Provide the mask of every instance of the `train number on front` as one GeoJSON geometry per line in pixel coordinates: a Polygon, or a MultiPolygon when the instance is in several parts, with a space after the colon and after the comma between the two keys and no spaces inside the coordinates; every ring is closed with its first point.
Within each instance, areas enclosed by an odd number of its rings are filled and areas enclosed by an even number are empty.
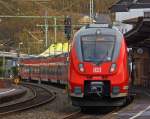
{"type": "Polygon", "coordinates": [[[101,71],[101,67],[94,67],[93,70],[94,73],[100,73],[101,71]]]}

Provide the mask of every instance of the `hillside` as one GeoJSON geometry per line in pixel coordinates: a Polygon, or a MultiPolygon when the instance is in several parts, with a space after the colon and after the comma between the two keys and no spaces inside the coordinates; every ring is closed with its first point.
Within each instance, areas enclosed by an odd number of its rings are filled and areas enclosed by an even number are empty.
{"type": "MultiPolygon", "coordinates": [[[[78,24],[77,22],[81,16],[86,15],[84,14],[89,14],[89,2],[85,2],[85,0],[0,0],[0,15],[13,15],[17,16],[18,15],[23,16],[27,15],[28,16],[32,15],[36,16],[38,15],[42,16],[45,15],[45,11],[47,11],[47,15],[52,16],[64,16],[68,15],[72,17],[73,21],[73,24],[78,24]]],[[[38,42],[42,40],[44,41],[44,28],[42,27],[37,27],[37,24],[44,24],[44,19],[35,19],[15,18],[1,18],[0,21],[0,44],[4,44],[6,45],[1,45],[0,49],[5,49],[6,51],[12,49],[16,50],[19,46],[18,44],[23,41],[23,45],[22,45],[20,50],[23,52],[28,53],[36,53],[36,54],[41,52],[45,49],[44,46],[43,42],[38,42]],[[37,46],[35,47],[32,46],[37,46]]],[[[97,13],[108,13],[108,8],[117,0],[95,0],[95,5],[94,3],[95,9],[93,10],[97,13]]],[[[48,43],[50,44],[55,41],[54,40],[54,29],[53,27],[49,27],[48,38],[48,43]]],[[[65,42],[65,38],[61,36],[63,36],[63,28],[57,30],[58,34],[57,36],[57,40],[60,41],[65,42]]],[[[49,26],[54,24],[54,19],[49,19],[48,22],[49,26]]],[[[57,19],[57,24],[63,24],[63,19],[57,19]]]]}

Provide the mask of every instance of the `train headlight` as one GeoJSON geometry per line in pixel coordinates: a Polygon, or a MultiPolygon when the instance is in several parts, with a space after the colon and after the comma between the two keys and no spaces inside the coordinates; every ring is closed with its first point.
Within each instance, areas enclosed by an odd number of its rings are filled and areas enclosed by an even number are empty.
{"type": "Polygon", "coordinates": [[[82,93],[81,88],[82,87],[74,87],[74,92],[77,96],[78,95],[82,93]]]}
{"type": "Polygon", "coordinates": [[[116,66],[117,66],[114,62],[111,66],[110,71],[111,73],[115,71],[116,70],[116,66]]]}
{"type": "Polygon", "coordinates": [[[120,87],[118,86],[114,86],[112,90],[112,93],[115,94],[119,94],[120,92],[120,87]]]}
{"type": "Polygon", "coordinates": [[[82,72],[86,71],[84,69],[84,65],[80,63],[79,66],[79,70],[82,72]]]}

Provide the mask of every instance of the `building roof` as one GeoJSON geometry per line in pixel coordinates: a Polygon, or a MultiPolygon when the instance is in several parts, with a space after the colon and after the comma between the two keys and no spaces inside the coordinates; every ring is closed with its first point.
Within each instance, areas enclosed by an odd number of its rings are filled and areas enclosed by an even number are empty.
{"type": "Polygon", "coordinates": [[[150,26],[149,28],[150,24],[150,18],[146,17],[148,18],[143,17],[139,17],[136,24],[132,30],[131,30],[125,34],[125,37],[127,41],[128,46],[132,47],[133,46],[137,46],[150,47],[150,38],[149,40],[150,36],[150,26]]]}
{"type": "MultiPolygon", "coordinates": [[[[50,47],[38,56],[42,57],[46,57],[50,56],[57,55],[61,54],[65,52],[68,52],[68,43],[55,43],[57,44],[52,44],[49,46],[50,47]]],[[[69,51],[70,49],[70,44],[69,46],[69,51]]]]}
{"type": "Polygon", "coordinates": [[[113,12],[126,12],[130,9],[139,9],[146,8],[150,8],[150,0],[120,0],[109,9],[113,12]]]}

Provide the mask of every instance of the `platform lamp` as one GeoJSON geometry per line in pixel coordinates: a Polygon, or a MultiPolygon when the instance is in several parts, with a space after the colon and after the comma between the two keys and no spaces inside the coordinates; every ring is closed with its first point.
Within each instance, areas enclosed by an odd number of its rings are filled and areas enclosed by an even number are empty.
{"type": "Polygon", "coordinates": [[[20,42],[18,48],[18,60],[19,62],[20,54],[21,45],[23,45],[23,42],[20,42]]]}
{"type": "MultiPolygon", "coordinates": [[[[23,45],[23,42],[21,42],[17,45],[19,45],[18,48],[18,55],[17,53],[18,57],[17,69],[19,72],[20,60],[20,53],[21,45],[23,45]]],[[[18,75],[19,75],[19,74],[18,73],[18,75]]]]}
{"type": "MultiPolygon", "coordinates": [[[[2,75],[3,79],[5,76],[5,72],[4,74],[5,70],[5,56],[3,52],[3,69],[2,67],[3,70],[2,75]]],[[[1,47],[4,47],[4,44],[0,44],[1,47]]],[[[5,50],[2,51],[5,52],[5,50]]]]}

